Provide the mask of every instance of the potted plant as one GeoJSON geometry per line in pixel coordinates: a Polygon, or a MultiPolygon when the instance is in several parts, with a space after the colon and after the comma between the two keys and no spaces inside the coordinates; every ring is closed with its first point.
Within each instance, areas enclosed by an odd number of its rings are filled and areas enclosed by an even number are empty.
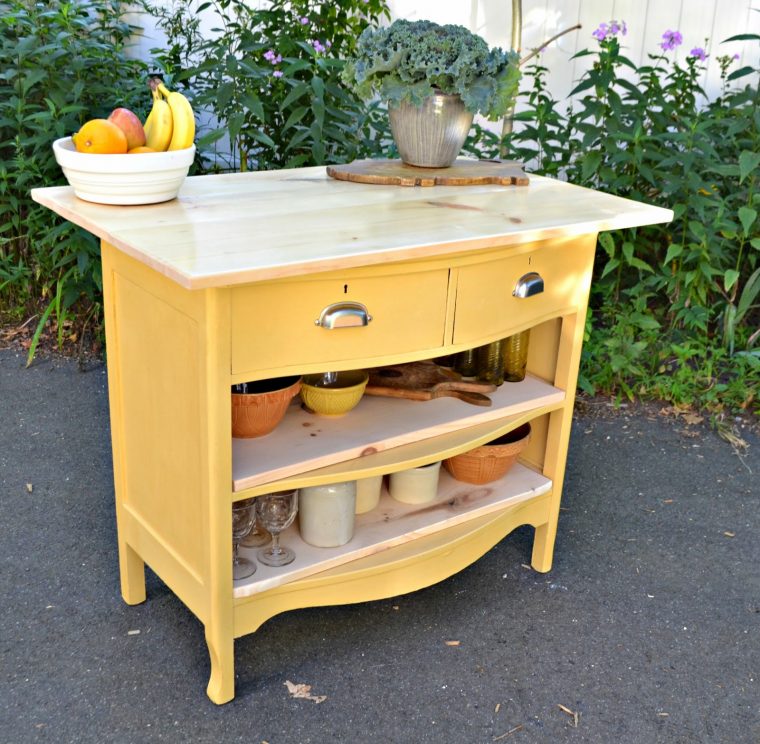
{"type": "Polygon", "coordinates": [[[468,134],[475,112],[494,121],[506,115],[517,92],[520,74],[518,53],[511,51],[506,52],[497,47],[490,49],[482,38],[461,26],[436,24],[430,21],[397,20],[387,28],[367,28],[358,39],[355,55],[348,60],[343,75],[344,81],[362,97],[369,98],[376,94],[388,103],[391,129],[402,159],[407,164],[428,167],[447,167],[454,161],[468,134]]]}

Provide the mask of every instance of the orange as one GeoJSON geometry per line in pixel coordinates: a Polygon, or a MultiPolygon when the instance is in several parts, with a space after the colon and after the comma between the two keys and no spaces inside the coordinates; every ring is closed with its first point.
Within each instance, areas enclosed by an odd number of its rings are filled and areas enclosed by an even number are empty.
{"type": "Polygon", "coordinates": [[[127,152],[127,139],[125,134],[116,124],[104,119],[94,119],[85,123],[72,138],[77,151],[85,153],[110,154],[121,154],[127,152]]]}
{"type": "Polygon", "coordinates": [[[139,146],[132,149],[128,150],[128,154],[133,154],[150,153],[157,152],[156,150],[150,147],[146,146],[139,146]]]}

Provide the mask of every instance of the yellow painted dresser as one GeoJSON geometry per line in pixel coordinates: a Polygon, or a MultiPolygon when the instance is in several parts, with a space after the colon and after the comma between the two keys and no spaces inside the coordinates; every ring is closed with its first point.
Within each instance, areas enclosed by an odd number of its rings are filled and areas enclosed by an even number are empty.
{"type": "Polygon", "coordinates": [[[597,232],[671,220],[672,212],[536,176],[527,187],[486,186],[407,188],[331,181],[320,168],[188,178],[177,200],[152,206],[116,207],[81,202],[67,186],[34,190],[34,199],[101,238],[119,559],[123,598],[131,605],[145,601],[144,565],[148,564],[204,625],[211,662],[208,696],[218,704],[234,698],[234,639],[251,632],[277,613],[300,607],[356,602],[393,596],[441,581],[473,562],[518,525],[535,526],[532,567],[545,573],[551,566],[597,232]],[[298,555],[290,567],[259,566],[253,577],[232,583],[231,505],[234,501],[283,489],[391,473],[466,451],[528,421],[533,435],[520,463],[501,480],[481,487],[463,484],[442,473],[437,501],[424,507],[398,504],[385,493],[378,508],[358,517],[354,538],[343,548],[319,549],[303,544],[294,525],[282,538],[298,555]],[[368,367],[433,358],[485,344],[531,327],[528,375],[522,383],[504,383],[493,395],[492,407],[480,407],[450,398],[421,402],[364,396],[357,408],[341,419],[315,418],[294,403],[274,433],[252,441],[231,438],[231,385],[255,379],[368,367]],[[318,322],[322,314],[348,301],[361,324],[331,329],[318,322]],[[514,289],[528,273],[541,276],[544,291],[524,298],[514,289]]]}

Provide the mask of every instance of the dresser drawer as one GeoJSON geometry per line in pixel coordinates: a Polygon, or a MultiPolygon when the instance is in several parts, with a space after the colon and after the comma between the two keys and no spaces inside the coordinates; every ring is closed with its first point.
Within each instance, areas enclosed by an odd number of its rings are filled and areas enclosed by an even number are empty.
{"type": "Polygon", "coordinates": [[[585,306],[588,297],[595,244],[595,235],[559,242],[553,241],[549,247],[537,242],[532,250],[464,266],[458,271],[453,343],[477,342],[488,337],[501,337],[509,335],[516,330],[534,325],[553,316],[585,306]],[[522,277],[536,273],[543,282],[543,291],[528,297],[518,297],[513,294],[522,277]]]}
{"type": "Polygon", "coordinates": [[[233,374],[324,363],[327,370],[333,364],[353,360],[370,359],[440,347],[444,339],[449,273],[447,267],[434,270],[398,270],[394,273],[363,272],[318,279],[302,278],[248,285],[231,289],[231,357],[233,374]],[[362,305],[371,319],[365,325],[354,325],[362,322],[362,305]],[[350,306],[341,315],[341,304],[350,306]],[[316,323],[322,316],[324,321],[320,326],[316,323]],[[335,327],[330,328],[332,318],[335,327]]]}

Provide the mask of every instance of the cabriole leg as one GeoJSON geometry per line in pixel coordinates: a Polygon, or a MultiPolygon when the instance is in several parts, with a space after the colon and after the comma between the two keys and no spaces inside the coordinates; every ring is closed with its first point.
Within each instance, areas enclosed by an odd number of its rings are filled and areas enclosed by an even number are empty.
{"type": "Polygon", "coordinates": [[[211,701],[217,704],[224,704],[233,699],[235,693],[234,670],[234,640],[231,636],[222,638],[220,634],[214,634],[207,625],[205,632],[205,636],[209,652],[211,669],[209,681],[207,688],[207,694],[211,701]]]}

